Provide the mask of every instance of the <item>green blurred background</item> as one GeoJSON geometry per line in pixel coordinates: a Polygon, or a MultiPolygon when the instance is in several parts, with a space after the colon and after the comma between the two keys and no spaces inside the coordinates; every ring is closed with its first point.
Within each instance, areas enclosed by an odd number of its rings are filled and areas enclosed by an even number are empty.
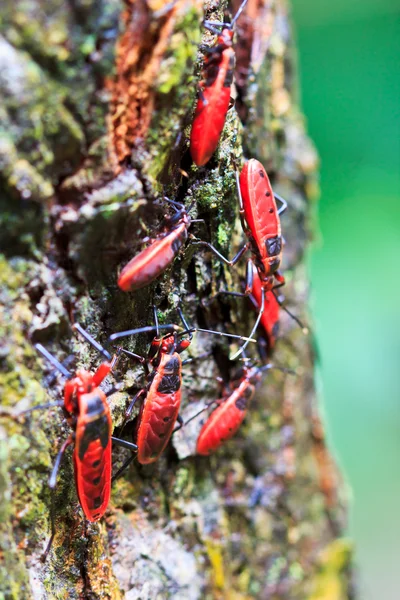
{"type": "Polygon", "coordinates": [[[294,21],[297,32],[303,108],[307,118],[309,131],[321,155],[321,197],[319,215],[323,243],[314,248],[311,260],[314,312],[321,355],[326,417],[330,439],[352,489],[350,533],[356,541],[359,572],[360,600],[400,600],[400,267],[400,4],[398,0],[335,0],[292,0],[294,21]]]}

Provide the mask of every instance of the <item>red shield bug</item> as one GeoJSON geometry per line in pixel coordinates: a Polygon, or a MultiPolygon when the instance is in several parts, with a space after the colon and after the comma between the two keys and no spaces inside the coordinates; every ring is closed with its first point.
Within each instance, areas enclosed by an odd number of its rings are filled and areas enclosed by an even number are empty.
{"type": "MultiPolygon", "coordinates": [[[[80,504],[86,518],[92,522],[98,521],[104,514],[109,503],[111,487],[111,439],[118,444],[118,439],[112,437],[112,420],[106,397],[116,392],[114,387],[106,394],[99,386],[116,364],[117,354],[113,357],[77,323],[72,327],[103,355],[106,360],[102,362],[94,373],[79,368],[74,375],[39,343],[34,346],[67,380],[64,387],[64,400],[36,406],[21,414],[54,406],[61,406],[72,431],[59,450],[49,479],[49,487],[54,491],[58,473],[64,453],[69,445],[74,444],[73,456],[76,488],[80,504]]],[[[52,495],[51,512],[51,521],[52,533],[42,560],[45,560],[51,547],[55,534],[54,510],[52,495]]]]}
{"type": "Polygon", "coordinates": [[[216,149],[224,126],[229,105],[235,65],[235,53],[232,47],[233,33],[233,27],[245,6],[248,0],[244,0],[231,23],[223,23],[204,21],[205,27],[217,35],[217,40],[214,46],[203,50],[205,55],[203,71],[203,80],[200,84],[199,97],[196,107],[191,131],[190,146],[191,155],[197,166],[203,166],[209,161],[216,149]]]}
{"type": "MultiPolygon", "coordinates": [[[[148,382],[135,396],[127,409],[121,431],[130,415],[137,400],[141,397],[142,402],[136,429],[137,458],[139,463],[146,464],[155,462],[164,450],[175,428],[176,420],[181,424],[179,413],[181,401],[182,365],[189,361],[182,361],[180,353],[189,347],[194,332],[203,332],[214,335],[240,339],[244,337],[215,331],[189,327],[180,309],[178,311],[184,325],[184,330],[176,325],[158,325],[157,316],[154,308],[154,313],[156,325],[117,333],[110,336],[111,342],[121,338],[147,332],[155,332],[156,336],[152,341],[147,358],[142,357],[126,350],[120,351],[137,360],[143,364],[148,382]],[[160,329],[168,329],[169,333],[160,337],[160,329]],[[149,370],[148,364],[153,368],[149,370]]],[[[132,455],[116,475],[116,478],[133,459],[132,455]]]]}

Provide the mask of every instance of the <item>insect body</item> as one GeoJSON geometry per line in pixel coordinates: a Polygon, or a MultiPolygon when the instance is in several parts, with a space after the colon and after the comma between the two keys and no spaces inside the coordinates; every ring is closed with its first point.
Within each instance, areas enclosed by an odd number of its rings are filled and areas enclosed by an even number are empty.
{"type": "Polygon", "coordinates": [[[244,222],[244,229],[250,243],[250,248],[253,254],[260,280],[263,286],[271,289],[274,284],[273,276],[277,279],[280,284],[284,283],[284,278],[278,271],[282,257],[282,240],[279,214],[285,209],[278,210],[268,176],[262,164],[257,159],[250,159],[242,169],[239,180],[241,199],[241,212],[244,222]]]}
{"type": "Polygon", "coordinates": [[[228,394],[221,399],[217,401],[218,405],[201,428],[197,441],[196,448],[197,453],[203,455],[207,455],[213,452],[217,449],[226,441],[232,438],[238,430],[246,415],[251,401],[254,396],[257,385],[261,382],[263,373],[268,370],[275,369],[288,373],[295,374],[293,370],[275,366],[269,363],[260,367],[252,366],[245,366],[241,372],[240,377],[236,377],[230,382],[228,394]]]}
{"type": "Polygon", "coordinates": [[[226,116],[229,106],[235,61],[235,55],[232,45],[233,31],[225,27],[217,39],[216,45],[208,50],[205,60],[203,73],[204,79],[200,84],[200,94],[195,111],[190,140],[190,153],[197,166],[203,166],[209,161],[216,149],[225,123],[226,116]]]}
{"type": "Polygon", "coordinates": [[[172,263],[180,248],[187,239],[187,230],[191,222],[184,205],[170,201],[176,212],[169,221],[170,228],[167,232],[156,239],[136,256],[123,268],[118,279],[118,286],[125,292],[137,290],[148,285],[152,282],[172,263]]]}
{"type": "Polygon", "coordinates": [[[67,419],[74,431],[70,441],[75,443],[73,456],[74,462],[75,479],[78,497],[84,513],[87,519],[94,522],[100,519],[104,514],[109,503],[111,487],[111,443],[112,423],[110,411],[105,394],[98,386],[112,369],[112,364],[104,361],[93,375],[86,370],[79,370],[73,378],[66,383],[64,395],[64,407],[67,414],[67,419]]]}
{"type": "Polygon", "coordinates": [[[216,149],[224,126],[227,112],[229,107],[235,64],[235,53],[232,47],[234,24],[244,8],[248,0],[244,0],[231,23],[219,23],[206,21],[204,25],[218,36],[215,45],[205,50],[205,56],[203,72],[203,80],[200,84],[199,98],[196,106],[190,141],[190,153],[197,166],[203,166],[209,161],[216,149]]]}
{"type": "Polygon", "coordinates": [[[182,360],[179,354],[189,346],[189,340],[180,340],[178,343],[174,336],[166,336],[160,340],[159,350],[156,357],[152,362],[154,370],[151,374],[146,396],[139,415],[136,440],[138,448],[138,461],[142,464],[147,464],[156,461],[164,450],[169,441],[178,418],[181,402],[182,368],[182,360]]]}
{"type": "Polygon", "coordinates": [[[74,328],[102,353],[106,360],[100,364],[94,374],[84,369],[79,369],[74,376],[60,363],[40,344],[36,344],[36,349],[55,367],[68,379],[64,388],[64,399],[61,403],[72,432],[63,445],[56,460],[50,480],[50,487],[55,487],[57,474],[65,449],[74,442],[74,451],[73,455],[76,486],[79,500],[86,518],[93,522],[99,520],[103,515],[109,503],[111,486],[111,446],[112,422],[106,394],[98,387],[111,371],[116,361],[116,356],[112,359],[111,355],[94,340],[79,324],[75,324],[74,328]]]}
{"type": "MultiPolygon", "coordinates": [[[[59,450],[49,480],[49,487],[53,490],[56,485],[57,476],[65,450],[69,445],[74,444],[73,458],[76,488],[80,504],[86,518],[92,522],[98,521],[104,514],[109,503],[111,488],[111,456],[112,442],[119,443],[117,438],[112,437],[112,421],[107,397],[115,392],[115,387],[106,394],[99,386],[111,371],[116,363],[118,354],[113,357],[78,324],[74,324],[74,329],[78,332],[105,357],[105,361],[101,363],[94,373],[79,368],[74,375],[40,344],[36,344],[36,348],[67,380],[64,387],[64,400],[34,407],[26,412],[55,406],[61,406],[72,431],[59,450]]],[[[54,511],[52,500],[51,521],[52,533],[43,557],[45,561],[55,535],[54,511]]],[[[137,449],[131,443],[131,449],[137,449]]]]}
{"type": "Polygon", "coordinates": [[[245,418],[249,404],[255,393],[256,385],[261,379],[261,369],[245,367],[241,380],[231,383],[231,393],[225,398],[219,401],[219,405],[212,413],[201,429],[197,442],[196,449],[197,454],[207,455],[218,449],[220,445],[234,436],[245,418]]]}

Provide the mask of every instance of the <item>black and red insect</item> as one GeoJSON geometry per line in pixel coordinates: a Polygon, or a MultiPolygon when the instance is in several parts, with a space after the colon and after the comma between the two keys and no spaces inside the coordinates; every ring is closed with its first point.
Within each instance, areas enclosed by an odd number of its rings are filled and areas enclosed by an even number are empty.
{"type": "MultiPolygon", "coordinates": [[[[239,260],[248,249],[252,252],[260,283],[261,293],[259,312],[256,322],[249,337],[252,337],[257,328],[265,309],[265,298],[267,293],[278,287],[284,285],[285,280],[279,269],[282,256],[282,240],[280,220],[280,214],[286,209],[287,205],[285,201],[274,193],[267,174],[259,160],[251,159],[246,164],[237,178],[240,207],[240,215],[244,232],[248,240],[233,259],[229,260],[210,244],[202,241],[195,241],[191,243],[204,245],[211,249],[215,255],[227,265],[232,266],[239,260]],[[275,197],[281,202],[281,208],[277,208],[275,197]]],[[[246,282],[246,288],[244,294],[232,292],[232,295],[248,295],[252,292],[254,279],[253,261],[251,259],[248,263],[246,282]]],[[[232,360],[238,356],[246,347],[246,342],[241,349],[233,356],[232,360]]]]}
{"type": "Polygon", "coordinates": [[[200,83],[199,96],[195,111],[190,140],[190,150],[193,160],[197,166],[203,166],[209,161],[216,149],[224,126],[231,96],[231,87],[233,80],[235,64],[235,53],[233,49],[233,27],[245,6],[248,0],[244,0],[231,23],[224,23],[205,21],[204,26],[218,36],[214,46],[202,49],[205,55],[203,70],[203,79],[200,83]]]}
{"type": "MultiPolygon", "coordinates": [[[[76,489],[80,504],[87,521],[96,522],[104,515],[109,502],[111,490],[111,451],[112,441],[118,443],[118,439],[112,437],[112,420],[106,397],[117,391],[114,387],[106,394],[99,386],[116,365],[117,354],[113,357],[77,323],[72,327],[103,355],[105,359],[93,373],[79,368],[74,375],[39,343],[34,346],[67,380],[64,387],[64,400],[33,407],[24,413],[53,406],[60,406],[72,430],[58,452],[49,480],[49,488],[55,489],[57,476],[65,451],[69,445],[74,444],[73,458],[76,489]]],[[[50,549],[55,533],[54,512],[52,503],[51,513],[52,533],[44,555],[44,560],[50,549]]]]}
{"type": "MultiPolygon", "coordinates": [[[[154,308],[154,314],[156,325],[117,333],[110,336],[110,342],[125,337],[147,332],[156,332],[156,336],[151,343],[149,352],[146,358],[125,350],[121,349],[122,352],[143,364],[147,380],[147,385],[138,391],[132,400],[126,412],[120,435],[127,419],[129,418],[137,401],[141,398],[141,407],[137,421],[135,440],[137,447],[137,459],[140,464],[147,464],[155,462],[159,457],[166,447],[173,432],[177,421],[181,423],[179,415],[182,393],[182,365],[189,361],[182,361],[180,354],[190,346],[194,331],[243,340],[243,337],[216,331],[189,327],[180,309],[179,314],[184,325],[184,330],[175,324],[158,326],[156,310],[154,308]],[[168,329],[169,333],[160,337],[160,329],[168,329]]],[[[124,470],[134,457],[132,455],[120,471],[124,470]]]]}
{"type": "Polygon", "coordinates": [[[118,279],[118,285],[121,290],[126,292],[138,290],[148,285],[160,276],[167,267],[171,264],[188,237],[188,229],[191,223],[199,221],[197,219],[193,219],[189,216],[188,211],[183,204],[164,198],[172,207],[175,212],[172,216],[167,218],[165,231],[154,240],[149,245],[133,258],[128,263],[121,272],[118,279]]]}
{"type": "Polygon", "coordinates": [[[293,371],[274,366],[269,363],[261,367],[249,366],[245,365],[235,377],[230,382],[226,394],[221,398],[216,401],[217,406],[212,412],[202,427],[198,436],[196,446],[196,453],[202,455],[208,455],[214,452],[225,442],[232,438],[236,433],[240,427],[246,416],[250,403],[254,396],[257,385],[261,382],[263,373],[269,369],[276,368],[285,372],[293,373],[293,371]]]}

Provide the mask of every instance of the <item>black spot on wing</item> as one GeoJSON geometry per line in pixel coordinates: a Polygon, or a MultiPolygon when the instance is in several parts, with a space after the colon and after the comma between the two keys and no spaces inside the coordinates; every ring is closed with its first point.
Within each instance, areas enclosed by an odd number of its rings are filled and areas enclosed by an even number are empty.
{"type": "Polygon", "coordinates": [[[274,273],[279,269],[280,265],[280,261],[279,257],[274,258],[276,259],[271,260],[269,264],[270,272],[270,273],[274,273]]]}
{"type": "Polygon", "coordinates": [[[240,397],[236,400],[235,405],[239,410],[243,411],[246,409],[249,402],[252,397],[253,393],[253,388],[252,386],[248,386],[240,397]]]}
{"type": "Polygon", "coordinates": [[[102,502],[102,498],[100,496],[95,498],[94,497],[93,504],[94,508],[99,508],[101,506],[102,502]]]}
{"type": "Polygon", "coordinates": [[[211,64],[207,67],[206,72],[206,76],[205,85],[206,87],[210,87],[215,81],[218,75],[219,69],[219,65],[217,64],[211,64]]]}
{"type": "Polygon", "coordinates": [[[158,392],[166,394],[178,391],[181,385],[181,379],[179,375],[164,375],[161,380],[157,389],[158,392]]]}
{"type": "Polygon", "coordinates": [[[175,255],[181,247],[184,242],[187,238],[187,230],[185,229],[180,235],[176,236],[171,245],[171,249],[175,255]]]}
{"type": "Polygon", "coordinates": [[[277,236],[272,238],[268,238],[265,243],[266,249],[268,256],[275,256],[279,255],[282,249],[282,241],[281,236],[277,236]]]}
{"type": "Polygon", "coordinates": [[[103,414],[97,419],[87,424],[83,435],[79,442],[79,457],[82,461],[90,444],[91,443],[99,439],[103,449],[106,448],[110,440],[111,432],[107,416],[103,414]]]}
{"type": "Polygon", "coordinates": [[[104,413],[104,405],[103,401],[101,397],[94,394],[88,394],[87,397],[87,415],[91,417],[95,416],[95,415],[104,413]]]}
{"type": "Polygon", "coordinates": [[[229,64],[225,77],[223,85],[223,87],[227,87],[230,88],[232,84],[233,80],[235,63],[235,59],[233,55],[232,55],[229,60],[229,64]]]}
{"type": "Polygon", "coordinates": [[[279,325],[279,321],[277,321],[273,324],[272,331],[272,336],[276,338],[278,336],[280,327],[279,325]]]}

